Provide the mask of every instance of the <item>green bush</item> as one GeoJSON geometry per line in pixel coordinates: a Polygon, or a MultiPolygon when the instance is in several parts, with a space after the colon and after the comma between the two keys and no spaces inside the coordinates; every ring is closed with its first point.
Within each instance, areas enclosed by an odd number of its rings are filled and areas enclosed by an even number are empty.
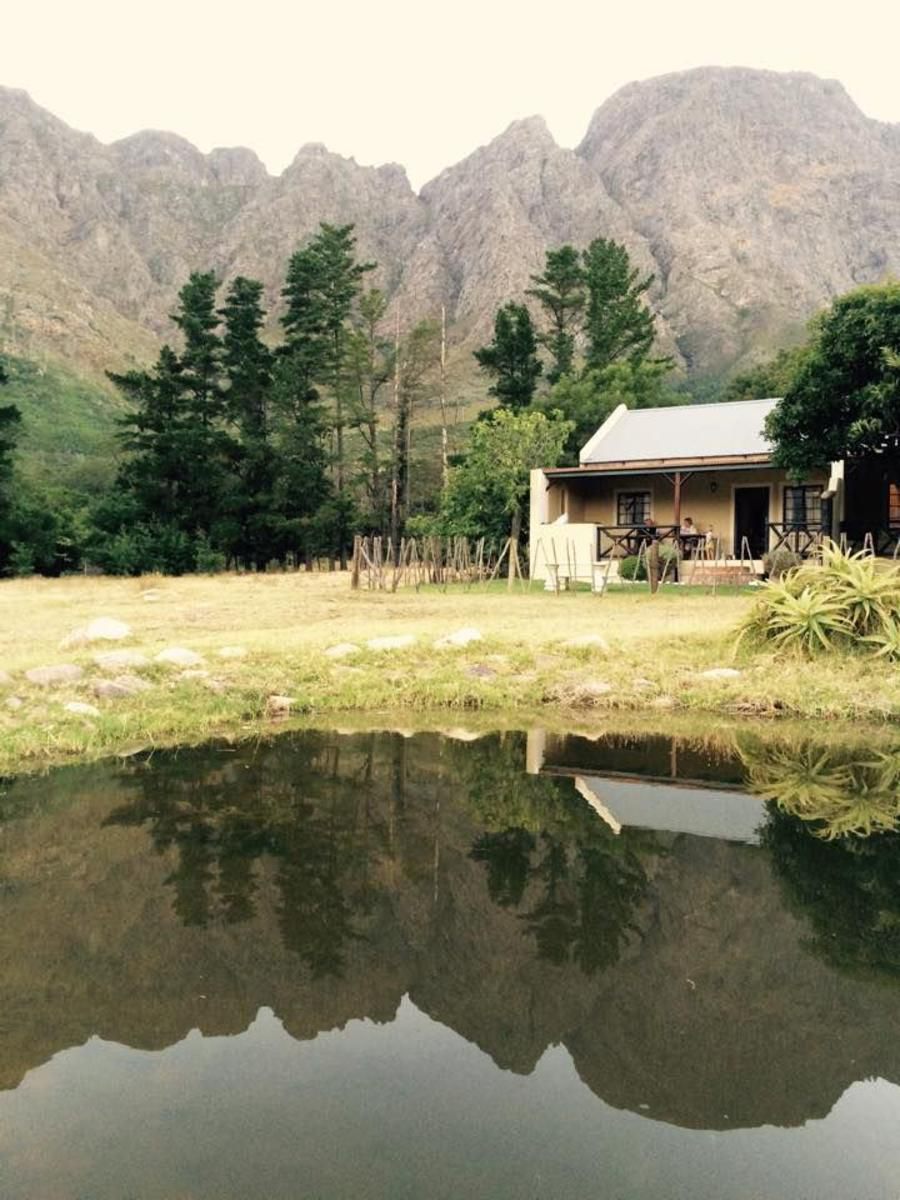
{"type": "Polygon", "coordinates": [[[642,581],[647,579],[646,566],[645,559],[641,556],[630,555],[622,559],[619,566],[619,577],[624,580],[629,581],[642,581]]]}
{"type": "Polygon", "coordinates": [[[807,654],[845,649],[868,649],[883,657],[900,660],[900,568],[883,564],[863,553],[847,554],[831,542],[822,547],[821,559],[808,561],[779,578],[766,583],[738,631],[738,644],[745,641],[801,651],[807,654]]]}

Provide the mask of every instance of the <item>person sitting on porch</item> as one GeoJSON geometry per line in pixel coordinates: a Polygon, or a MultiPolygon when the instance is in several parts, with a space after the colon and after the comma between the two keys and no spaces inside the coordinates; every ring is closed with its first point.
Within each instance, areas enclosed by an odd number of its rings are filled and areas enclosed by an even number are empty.
{"type": "Polygon", "coordinates": [[[688,552],[694,549],[698,544],[700,540],[700,534],[691,517],[685,516],[682,521],[679,532],[682,549],[683,552],[688,552]]]}

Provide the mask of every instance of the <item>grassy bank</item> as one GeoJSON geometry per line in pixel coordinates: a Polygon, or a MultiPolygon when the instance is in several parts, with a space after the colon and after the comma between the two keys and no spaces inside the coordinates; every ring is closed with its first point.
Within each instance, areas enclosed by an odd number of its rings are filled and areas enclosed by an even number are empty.
{"type": "Polygon", "coordinates": [[[846,655],[809,663],[795,657],[748,653],[732,664],[733,629],[753,598],[738,593],[711,595],[673,588],[655,598],[638,589],[598,598],[586,593],[555,596],[540,592],[408,590],[395,594],[350,591],[347,575],[260,575],[128,580],[86,579],[10,581],[0,584],[0,666],[12,679],[0,685],[0,774],[62,761],[219,736],[249,736],[271,730],[284,711],[272,696],[290,697],[290,719],[346,721],[350,714],[390,714],[394,724],[469,724],[476,713],[491,723],[590,727],[616,712],[666,721],[676,714],[693,714],[700,723],[741,716],[890,721],[900,718],[900,674],[892,666],[846,655]],[[204,657],[190,672],[156,663],[133,672],[151,686],[133,695],[105,699],[94,694],[97,681],[123,673],[96,667],[93,655],[114,649],[138,650],[150,659],[167,646],[186,647],[204,657]],[[130,624],[133,636],[122,642],[59,648],[72,630],[100,616],[130,624]],[[24,680],[26,669],[68,662],[85,668],[80,681],[43,688],[24,680]],[[433,642],[463,627],[477,627],[483,638],[464,647],[438,650],[433,642]],[[365,648],[367,639],[403,635],[416,639],[409,647],[381,651],[365,648]],[[361,646],[360,651],[336,660],[325,651],[343,641],[361,646]],[[704,671],[735,665],[740,675],[710,679],[704,671]],[[70,702],[91,704],[97,715],[66,712],[70,702]],[[588,636],[602,637],[606,646],[570,644],[588,636]],[[240,647],[242,657],[220,657],[225,647],[240,647]]]}

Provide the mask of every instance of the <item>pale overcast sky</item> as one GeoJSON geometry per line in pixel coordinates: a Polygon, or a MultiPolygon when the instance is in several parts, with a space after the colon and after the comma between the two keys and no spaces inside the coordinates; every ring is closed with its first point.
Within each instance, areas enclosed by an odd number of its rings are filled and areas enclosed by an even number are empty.
{"type": "Polygon", "coordinates": [[[560,144],[572,147],[581,139],[593,110],[619,86],[634,79],[711,63],[807,71],[840,80],[867,115],[900,123],[900,3],[895,0],[751,0],[632,0],[583,3],[558,0],[539,5],[503,0],[452,0],[442,6],[405,1],[228,0],[71,0],[7,2],[0,17],[0,83],[21,88],[68,123],[110,141],[146,127],[178,131],[206,151],[217,145],[250,145],[274,173],[283,169],[304,142],[316,141],[368,165],[397,160],[406,167],[416,187],[500,132],[513,119],[541,112],[560,144]]]}

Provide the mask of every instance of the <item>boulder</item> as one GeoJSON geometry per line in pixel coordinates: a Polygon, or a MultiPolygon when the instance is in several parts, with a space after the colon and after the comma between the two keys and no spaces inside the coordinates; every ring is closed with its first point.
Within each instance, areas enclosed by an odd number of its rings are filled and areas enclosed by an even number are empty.
{"type": "Polygon", "coordinates": [[[713,679],[731,679],[740,677],[742,673],[739,669],[724,667],[713,668],[700,672],[700,678],[713,679]]]}
{"type": "Polygon", "coordinates": [[[361,649],[356,643],[344,642],[329,646],[324,652],[327,657],[336,659],[343,658],[358,653],[361,649]]]}
{"type": "Polygon", "coordinates": [[[136,676],[128,674],[122,674],[110,680],[99,680],[94,682],[92,689],[96,696],[108,699],[117,699],[129,697],[151,689],[152,685],[146,681],[136,676]]]}
{"type": "Polygon", "coordinates": [[[369,639],[366,643],[367,648],[374,651],[384,651],[407,648],[411,646],[415,643],[415,636],[410,634],[386,636],[369,639]]]}
{"type": "Polygon", "coordinates": [[[162,664],[187,668],[201,665],[205,662],[203,656],[189,649],[173,646],[160,651],[155,657],[155,661],[162,664]]]}
{"type": "Polygon", "coordinates": [[[482,640],[482,635],[480,630],[474,627],[464,627],[435,641],[434,648],[441,649],[463,647],[482,640]]]}
{"type": "Polygon", "coordinates": [[[124,668],[140,669],[149,667],[151,663],[147,656],[137,651],[131,650],[117,650],[95,654],[93,659],[95,664],[103,670],[120,670],[124,668]]]}
{"type": "Polygon", "coordinates": [[[5,703],[7,708],[11,710],[16,710],[23,707],[24,701],[19,697],[14,695],[7,698],[5,703]]]}
{"type": "Polygon", "coordinates": [[[131,627],[127,624],[112,618],[103,617],[95,619],[85,626],[73,630],[60,644],[61,648],[67,648],[82,645],[96,641],[112,641],[121,640],[131,636],[132,632],[131,627]]]}
{"type": "Polygon", "coordinates": [[[78,701],[68,702],[64,707],[64,710],[72,714],[89,717],[98,717],[101,715],[100,710],[93,705],[78,701]]]}
{"type": "Polygon", "coordinates": [[[82,667],[72,664],[60,664],[34,668],[25,672],[25,678],[31,683],[41,686],[57,686],[78,681],[85,674],[82,667]]]}
{"type": "Polygon", "coordinates": [[[267,697],[265,709],[266,715],[272,718],[284,718],[290,715],[291,710],[294,703],[294,698],[287,696],[275,694],[267,697]]]}

